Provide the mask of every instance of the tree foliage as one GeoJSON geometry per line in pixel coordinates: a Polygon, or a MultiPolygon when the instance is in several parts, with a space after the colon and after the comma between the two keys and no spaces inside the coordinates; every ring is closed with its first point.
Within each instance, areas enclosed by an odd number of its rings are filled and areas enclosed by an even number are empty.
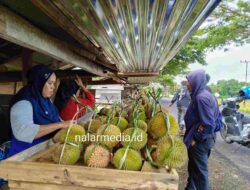
{"type": "Polygon", "coordinates": [[[220,80],[216,83],[218,84],[211,84],[210,87],[211,88],[213,93],[219,93],[222,98],[226,98],[231,97],[237,95],[241,88],[241,87],[245,85],[243,83],[238,81],[234,79],[230,79],[232,80],[220,80]]]}
{"type": "MultiPolygon", "coordinates": [[[[179,52],[162,70],[160,75],[157,80],[163,83],[168,84],[172,84],[175,76],[179,74],[184,74],[188,72],[188,65],[196,62],[205,65],[206,63],[205,59],[206,53],[213,50],[217,48],[224,48],[225,46],[230,44],[241,45],[248,43],[250,43],[250,4],[250,0],[224,0],[214,11],[204,24],[188,41],[185,45],[179,52]]],[[[227,51],[226,47],[224,50],[227,51]]]]}

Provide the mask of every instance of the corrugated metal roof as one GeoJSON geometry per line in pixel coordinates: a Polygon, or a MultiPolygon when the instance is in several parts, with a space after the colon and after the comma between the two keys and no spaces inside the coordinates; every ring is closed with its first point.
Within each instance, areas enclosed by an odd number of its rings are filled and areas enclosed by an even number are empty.
{"type": "Polygon", "coordinates": [[[78,27],[94,45],[101,48],[106,56],[111,62],[116,64],[121,72],[158,72],[177,52],[184,43],[218,4],[221,0],[83,0],[53,0],[54,5],[78,27]]]}
{"type": "Polygon", "coordinates": [[[70,45],[73,52],[91,60],[95,66],[101,65],[104,69],[112,74],[111,76],[117,75],[127,78],[130,83],[146,83],[152,79],[151,77],[156,75],[164,65],[168,63],[190,37],[193,32],[199,27],[204,20],[218,4],[221,0],[41,0],[25,0],[21,1],[15,0],[1,0],[0,4],[6,7],[19,15],[46,33],[70,45]],[[113,64],[117,66],[119,70],[118,73],[116,68],[113,64]],[[148,78],[141,78],[141,76],[148,76],[148,78]],[[80,50],[84,50],[81,54],[80,50]]]}

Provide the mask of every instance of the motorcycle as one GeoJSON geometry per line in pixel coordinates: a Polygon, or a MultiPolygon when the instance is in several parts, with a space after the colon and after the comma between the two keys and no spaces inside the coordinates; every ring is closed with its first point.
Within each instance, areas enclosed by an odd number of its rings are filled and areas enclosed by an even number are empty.
{"type": "Polygon", "coordinates": [[[250,116],[245,114],[241,113],[238,111],[240,107],[239,103],[243,101],[246,96],[240,90],[240,94],[238,96],[222,101],[222,105],[220,106],[220,110],[222,114],[223,118],[223,126],[221,130],[220,129],[220,133],[224,141],[230,144],[231,143],[235,142],[242,145],[247,147],[250,148],[250,116]]]}

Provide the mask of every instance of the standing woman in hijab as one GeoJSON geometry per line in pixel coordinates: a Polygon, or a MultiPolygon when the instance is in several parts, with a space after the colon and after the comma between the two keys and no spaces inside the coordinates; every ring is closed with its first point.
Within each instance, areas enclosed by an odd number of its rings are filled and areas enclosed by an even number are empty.
{"type": "Polygon", "coordinates": [[[13,135],[12,136],[11,145],[9,151],[9,157],[28,148],[32,146],[42,142],[52,137],[55,131],[59,129],[66,128],[69,126],[69,122],[61,122],[57,109],[53,104],[50,99],[53,94],[55,89],[56,77],[55,73],[48,67],[43,65],[37,65],[30,69],[27,74],[28,84],[21,89],[14,97],[11,102],[10,117],[10,121],[13,135]]]}

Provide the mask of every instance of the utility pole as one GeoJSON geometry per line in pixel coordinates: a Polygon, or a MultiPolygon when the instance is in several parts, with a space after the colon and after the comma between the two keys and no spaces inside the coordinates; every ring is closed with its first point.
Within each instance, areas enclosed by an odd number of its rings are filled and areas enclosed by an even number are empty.
{"type": "Polygon", "coordinates": [[[245,80],[245,84],[247,87],[248,81],[247,79],[248,75],[248,63],[250,63],[250,61],[244,60],[243,62],[242,60],[239,62],[247,64],[246,65],[246,69],[245,80]]]}
{"type": "MultiPolygon", "coordinates": [[[[248,84],[247,78],[248,76],[248,63],[250,63],[250,61],[244,60],[243,62],[242,60],[239,62],[244,63],[246,64],[246,68],[245,81],[245,86],[249,85],[248,84]]],[[[245,99],[243,103],[244,107],[246,107],[246,103],[245,99]]]]}

